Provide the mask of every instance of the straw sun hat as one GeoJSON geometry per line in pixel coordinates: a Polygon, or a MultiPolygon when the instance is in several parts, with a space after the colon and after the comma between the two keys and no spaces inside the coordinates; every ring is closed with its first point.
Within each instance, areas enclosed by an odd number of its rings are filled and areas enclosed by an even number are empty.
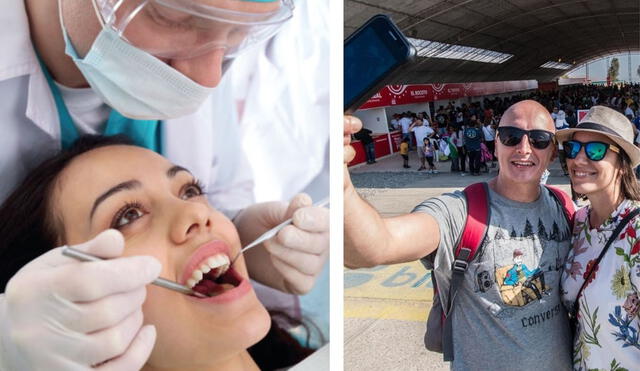
{"type": "Polygon", "coordinates": [[[561,143],[571,139],[574,133],[581,132],[588,132],[603,135],[607,137],[618,145],[627,154],[631,161],[633,169],[640,164],[640,149],[634,143],[635,134],[633,124],[622,114],[610,108],[603,106],[594,106],[588,112],[582,121],[574,128],[557,131],[556,136],[557,141],[561,143]]]}

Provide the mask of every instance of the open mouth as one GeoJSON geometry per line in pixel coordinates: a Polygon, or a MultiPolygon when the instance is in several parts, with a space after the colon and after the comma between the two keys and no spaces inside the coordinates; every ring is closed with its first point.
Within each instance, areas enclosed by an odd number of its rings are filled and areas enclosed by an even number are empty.
{"type": "Polygon", "coordinates": [[[193,271],[190,278],[187,280],[186,285],[193,290],[209,297],[217,296],[225,292],[233,289],[239,286],[242,282],[242,278],[234,269],[230,267],[230,262],[229,257],[225,254],[217,254],[207,258],[197,267],[193,271]]]}
{"type": "Polygon", "coordinates": [[[573,170],[573,176],[576,178],[583,178],[596,175],[597,174],[596,172],[592,172],[580,170],[573,170]]]}
{"type": "Polygon", "coordinates": [[[523,168],[536,166],[535,165],[535,163],[531,161],[511,161],[511,164],[519,168],[523,168]]]}

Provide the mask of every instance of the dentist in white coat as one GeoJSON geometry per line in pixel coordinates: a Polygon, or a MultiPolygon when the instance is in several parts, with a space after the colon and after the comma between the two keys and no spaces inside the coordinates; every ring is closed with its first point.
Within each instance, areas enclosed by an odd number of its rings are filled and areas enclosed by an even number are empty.
{"type": "MultiPolygon", "coordinates": [[[[58,0],[4,0],[0,5],[0,117],[0,203],[32,167],[84,134],[128,134],[137,144],[157,151],[173,162],[188,168],[206,184],[211,203],[234,220],[244,244],[293,215],[295,223],[264,244],[270,260],[247,261],[253,278],[284,291],[301,294],[310,290],[328,254],[328,210],[311,207],[309,197],[297,196],[289,203],[276,202],[252,205],[252,179],[240,147],[235,114],[225,93],[223,72],[237,53],[272,36],[295,13],[289,0],[58,0]]],[[[107,231],[77,248],[110,259],[103,272],[86,272],[81,263],[62,257],[57,248],[33,260],[12,277],[0,298],[0,370],[70,369],[137,370],[144,364],[155,342],[155,328],[122,320],[140,309],[141,303],[122,299],[141,290],[159,274],[159,264],[152,258],[139,260],[135,267],[118,258],[125,244],[117,232],[107,231]],[[42,282],[62,282],[84,281],[88,287],[100,288],[98,298],[66,297],[59,292],[44,292],[42,282]],[[79,303],[92,303],[81,317],[82,330],[60,320],[64,312],[79,303]],[[109,275],[131,275],[126,287],[110,286],[109,275]],[[91,354],[111,354],[108,358],[86,363],[91,354]],[[108,329],[111,337],[95,335],[108,329]]]]}
{"type": "MultiPolygon", "coordinates": [[[[249,160],[255,185],[254,196],[257,202],[272,200],[287,200],[302,191],[319,200],[329,193],[329,81],[329,0],[294,0],[297,15],[284,25],[282,31],[258,48],[254,48],[235,60],[229,71],[237,104],[240,109],[242,142],[245,153],[251,153],[249,160]]],[[[326,264],[312,291],[302,296],[281,293],[260,285],[254,285],[254,289],[265,306],[271,310],[284,310],[294,317],[307,319],[314,323],[322,336],[313,331],[309,342],[316,347],[329,338],[329,268],[326,264]]],[[[307,334],[304,330],[301,337],[306,341],[307,334]]]]}

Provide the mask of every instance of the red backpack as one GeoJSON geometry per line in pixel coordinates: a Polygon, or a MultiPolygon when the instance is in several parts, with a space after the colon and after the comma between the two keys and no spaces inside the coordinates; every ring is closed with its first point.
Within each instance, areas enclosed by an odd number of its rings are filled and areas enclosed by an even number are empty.
{"type": "MultiPolygon", "coordinates": [[[[453,310],[457,292],[464,280],[464,276],[469,264],[477,254],[486,235],[490,218],[489,195],[487,183],[476,183],[468,186],[463,190],[467,203],[467,216],[464,228],[459,243],[455,249],[454,254],[455,258],[453,264],[447,306],[443,305],[440,300],[435,275],[431,274],[434,292],[433,303],[427,319],[427,329],[424,339],[426,348],[431,351],[442,353],[444,361],[453,361],[452,319],[449,315],[453,310]]],[[[573,201],[567,194],[555,187],[545,185],[557,201],[562,207],[570,227],[572,228],[575,210],[573,201]]]]}

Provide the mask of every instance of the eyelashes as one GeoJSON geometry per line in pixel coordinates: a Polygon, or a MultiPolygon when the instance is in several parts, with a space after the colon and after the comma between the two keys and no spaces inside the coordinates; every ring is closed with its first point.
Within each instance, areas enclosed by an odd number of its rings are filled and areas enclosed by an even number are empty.
{"type": "MultiPolygon", "coordinates": [[[[141,201],[129,201],[114,214],[110,224],[110,228],[121,230],[148,214],[150,214],[141,201]]],[[[206,195],[204,185],[198,179],[192,179],[186,184],[182,186],[179,193],[179,197],[183,200],[189,200],[189,199],[206,195]]]]}
{"type": "Polygon", "coordinates": [[[136,220],[142,217],[148,213],[143,207],[141,202],[137,201],[127,202],[122,208],[118,210],[114,216],[110,225],[110,228],[117,229],[119,230],[132,223],[136,220]]]}
{"type": "Polygon", "coordinates": [[[199,180],[194,178],[188,183],[184,185],[181,189],[180,194],[180,198],[185,200],[191,198],[206,195],[205,189],[203,183],[199,180]]]}

